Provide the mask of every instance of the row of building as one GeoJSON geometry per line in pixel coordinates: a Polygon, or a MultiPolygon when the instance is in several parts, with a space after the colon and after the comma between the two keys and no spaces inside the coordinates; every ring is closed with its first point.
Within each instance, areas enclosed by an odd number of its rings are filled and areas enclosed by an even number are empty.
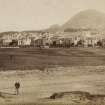
{"type": "Polygon", "coordinates": [[[51,47],[72,47],[77,46],[90,47],[88,46],[94,47],[98,46],[103,47],[105,46],[105,37],[104,33],[97,31],[77,31],[75,32],[46,32],[21,32],[23,33],[19,32],[6,34],[4,34],[1,36],[0,37],[0,46],[17,46],[22,47],[26,46],[31,47],[29,46],[34,47],[46,46],[51,47]]]}

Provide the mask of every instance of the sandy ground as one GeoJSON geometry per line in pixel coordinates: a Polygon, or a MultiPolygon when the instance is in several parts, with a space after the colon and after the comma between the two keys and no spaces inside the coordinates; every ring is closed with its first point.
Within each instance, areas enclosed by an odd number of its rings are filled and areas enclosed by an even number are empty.
{"type": "Polygon", "coordinates": [[[34,70],[28,71],[12,71],[0,72],[0,90],[1,94],[0,101],[0,105],[7,104],[13,105],[11,104],[14,103],[35,103],[40,101],[41,103],[45,102],[47,101],[42,99],[50,96],[54,93],[57,92],[76,91],[84,91],[89,92],[92,94],[105,94],[105,67],[103,66],[80,66],[78,67],[59,67],[47,69],[44,71],[34,70]],[[21,84],[20,93],[17,97],[15,94],[14,82],[19,81],[21,84]]]}

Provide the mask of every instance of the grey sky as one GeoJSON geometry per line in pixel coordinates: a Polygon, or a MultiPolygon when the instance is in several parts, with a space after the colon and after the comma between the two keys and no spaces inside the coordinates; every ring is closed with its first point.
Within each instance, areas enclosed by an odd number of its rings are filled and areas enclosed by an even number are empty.
{"type": "Polygon", "coordinates": [[[105,0],[0,0],[0,32],[5,31],[12,31],[19,30],[17,31],[24,30],[34,30],[46,28],[50,26],[51,25],[55,24],[59,24],[61,25],[71,18],[74,15],[80,11],[87,9],[95,9],[100,11],[105,12],[105,0]]]}

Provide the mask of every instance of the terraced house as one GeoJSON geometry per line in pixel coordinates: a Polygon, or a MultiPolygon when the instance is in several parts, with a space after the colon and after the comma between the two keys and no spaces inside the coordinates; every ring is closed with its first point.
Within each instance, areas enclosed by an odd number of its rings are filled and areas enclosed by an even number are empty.
{"type": "Polygon", "coordinates": [[[0,38],[0,45],[3,46],[26,46],[37,47],[41,46],[58,47],[98,47],[96,46],[104,47],[105,45],[105,37],[104,33],[101,32],[96,30],[84,30],[80,31],[79,29],[79,31],[61,32],[54,32],[56,33],[48,32],[33,32],[35,33],[31,32],[15,32],[3,33],[3,34],[0,38]]]}

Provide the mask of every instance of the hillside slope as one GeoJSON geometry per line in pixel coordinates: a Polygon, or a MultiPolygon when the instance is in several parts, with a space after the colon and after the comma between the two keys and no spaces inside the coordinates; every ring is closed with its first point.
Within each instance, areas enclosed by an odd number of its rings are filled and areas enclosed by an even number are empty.
{"type": "Polygon", "coordinates": [[[71,28],[82,29],[105,29],[105,14],[101,12],[94,10],[84,10],[86,11],[82,11],[78,13],[78,14],[74,16],[63,25],[62,28],[63,29],[65,29],[63,30],[71,28]]]}

